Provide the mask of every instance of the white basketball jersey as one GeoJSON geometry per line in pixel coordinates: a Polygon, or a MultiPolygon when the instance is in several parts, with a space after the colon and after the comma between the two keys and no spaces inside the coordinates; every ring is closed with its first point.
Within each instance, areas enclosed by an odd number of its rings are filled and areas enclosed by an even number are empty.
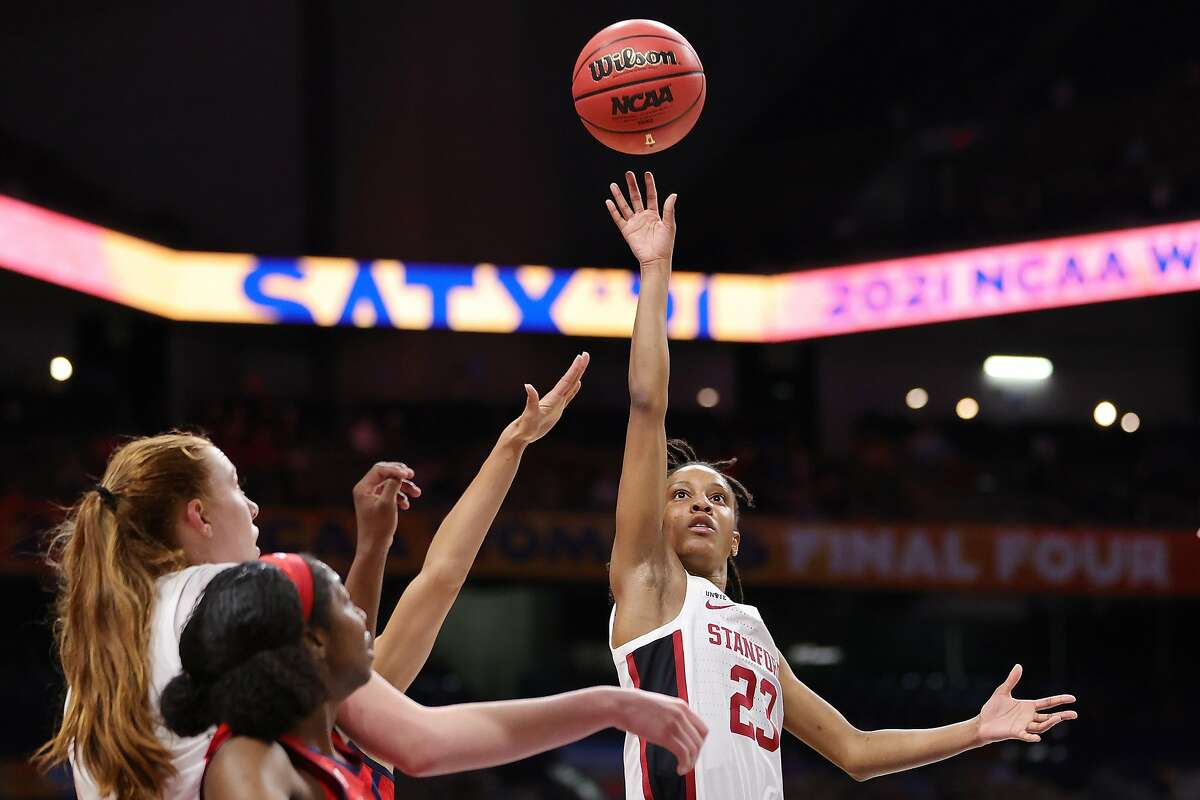
{"type": "Polygon", "coordinates": [[[612,632],[616,611],[614,607],[609,624],[609,641],[621,685],[684,698],[710,729],[694,771],[682,777],[676,774],[677,761],[669,751],[628,734],[624,745],[626,800],[781,800],[783,793],[780,750],[784,711],[779,678],[780,654],[756,607],[734,603],[709,580],[688,575],[685,599],[676,619],[617,648],[612,648],[612,632]]]}
{"type": "MultiPolygon", "coordinates": [[[[149,653],[151,706],[157,711],[161,694],[167,683],[182,671],[179,650],[179,638],[194,608],[211,579],[234,563],[195,565],[157,578],[156,593],[150,626],[149,653]]],[[[167,781],[162,793],[163,800],[194,800],[199,797],[200,782],[205,766],[204,758],[215,728],[199,736],[179,737],[158,723],[155,735],[171,755],[176,775],[167,781]]],[[[106,800],[85,767],[77,762],[72,752],[71,757],[77,800],[106,800]]]]}

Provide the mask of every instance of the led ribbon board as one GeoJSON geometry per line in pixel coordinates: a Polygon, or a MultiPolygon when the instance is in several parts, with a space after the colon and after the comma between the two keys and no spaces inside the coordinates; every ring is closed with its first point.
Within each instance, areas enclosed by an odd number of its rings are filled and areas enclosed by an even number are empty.
{"type": "MultiPolygon", "coordinates": [[[[341,258],[270,258],[251,255],[176,251],[0,195],[0,267],[172,319],[229,323],[345,325],[503,333],[522,331],[584,336],[628,336],[635,316],[638,276],[627,270],[486,264],[441,264],[341,258]]],[[[772,275],[704,274],[677,270],[672,276],[668,331],[673,338],[757,342],[783,341],[1197,290],[1200,286],[1200,263],[1194,268],[1200,221],[1188,222],[772,275]]]]}

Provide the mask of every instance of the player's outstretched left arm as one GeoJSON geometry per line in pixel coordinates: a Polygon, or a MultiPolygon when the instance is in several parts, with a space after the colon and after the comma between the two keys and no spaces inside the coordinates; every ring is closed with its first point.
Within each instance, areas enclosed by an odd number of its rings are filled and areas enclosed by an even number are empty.
{"type": "Polygon", "coordinates": [[[1074,710],[1052,710],[1075,701],[1074,695],[1058,695],[1037,700],[1018,700],[1011,695],[1022,674],[1022,667],[1017,664],[975,718],[943,727],[924,729],[863,731],[854,727],[832,706],[798,680],[786,662],[781,662],[781,680],[784,696],[785,728],[858,781],[915,768],[951,757],[967,750],[1010,739],[1038,743],[1042,735],[1060,722],[1076,719],[1078,715],[1074,710]]]}
{"type": "Polygon", "coordinates": [[[513,481],[526,447],[546,435],[554,426],[578,391],[590,358],[586,352],[576,356],[566,373],[544,397],[540,397],[532,385],[525,384],[526,406],[520,416],[506,427],[474,479],[440,525],[429,547],[421,570],[405,589],[375,647],[375,670],[396,688],[404,691],[420,671],[428,657],[440,628],[466,580],[484,539],[513,481]]]}

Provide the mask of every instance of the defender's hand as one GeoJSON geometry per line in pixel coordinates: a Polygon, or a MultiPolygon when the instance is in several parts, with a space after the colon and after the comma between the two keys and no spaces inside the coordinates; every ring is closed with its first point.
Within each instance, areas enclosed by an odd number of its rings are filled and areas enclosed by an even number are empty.
{"type": "Polygon", "coordinates": [[[590,361],[590,355],[586,351],[576,357],[567,371],[551,390],[544,397],[540,398],[535,388],[529,384],[525,384],[526,396],[526,407],[520,417],[511,424],[510,428],[517,440],[524,444],[529,444],[545,436],[554,426],[561,417],[567,406],[580,390],[582,377],[590,361]]]}
{"type": "Polygon", "coordinates": [[[375,464],[353,488],[353,497],[357,523],[358,547],[381,545],[389,547],[396,530],[398,521],[398,509],[410,509],[410,498],[415,499],[421,495],[421,489],[412,481],[416,473],[406,465],[398,462],[380,462],[375,464]]]}

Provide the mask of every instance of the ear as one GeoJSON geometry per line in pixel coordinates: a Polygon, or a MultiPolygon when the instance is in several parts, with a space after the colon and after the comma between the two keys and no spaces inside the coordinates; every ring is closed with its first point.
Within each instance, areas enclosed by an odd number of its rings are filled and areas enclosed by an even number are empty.
{"type": "Polygon", "coordinates": [[[735,529],[732,533],[732,541],[731,556],[736,557],[738,553],[740,542],[740,532],[735,529]]]}
{"type": "Polygon", "coordinates": [[[198,497],[189,501],[185,507],[183,517],[183,525],[188,533],[193,533],[205,538],[212,538],[213,532],[211,526],[208,522],[202,502],[198,497]]]}
{"type": "Polygon", "coordinates": [[[322,663],[325,661],[328,644],[328,637],[325,631],[310,626],[306,628],[304,636],[304,643],[309,652],[318,663],[322,663]]]}

